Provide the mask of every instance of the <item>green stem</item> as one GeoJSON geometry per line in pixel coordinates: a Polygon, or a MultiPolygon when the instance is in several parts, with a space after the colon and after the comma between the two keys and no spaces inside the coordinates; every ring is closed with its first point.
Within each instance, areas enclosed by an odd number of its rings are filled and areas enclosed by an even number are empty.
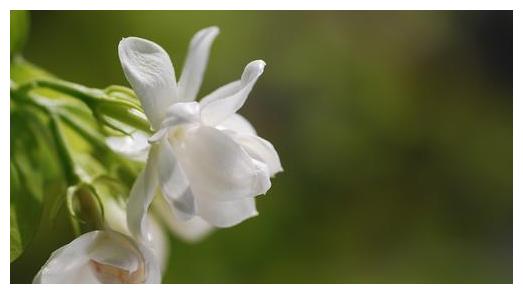
{"type": "Polygon", "coordinates": [[[121,86],[110,86],[105,91],[91,88],[65,81],[54,79],[37,79],[18,87],[19,91],[27,92],[37,88],[47,88],[79,99],[86,104],[97,118],[111,125],[103,116],[108,116],[125,123],[137,129],[147,132],[151,131],[149,123],[145,116],[143,115],[142,110],[138,102],[133,100],[135,94],[130,90],[121,86]]]}
{"type": "Polygon", "coordinates": [[[51,131],[55,140],[56,145],[58,153],[62,161],[65,173],[67,183],[70,186],[76,185],[80,182],[80,178],[76,172],[74,162],[65,138],[60,126],[60,120],[57,114],[51,111],[49,112],[50,118],[50,123],[51,131]]]}
{"type": "Polygon", "coordinates": [[[48,88],[67,95],[72,96],[81,100],[90,107],[95,102],[104,98],[105,94],[102,90],[88,88],[80,85],[60,80],[54,79],[36,79],[24,84],[19,86],[19,91],[27,92],[34,89],[39,88],[48,88]]]}

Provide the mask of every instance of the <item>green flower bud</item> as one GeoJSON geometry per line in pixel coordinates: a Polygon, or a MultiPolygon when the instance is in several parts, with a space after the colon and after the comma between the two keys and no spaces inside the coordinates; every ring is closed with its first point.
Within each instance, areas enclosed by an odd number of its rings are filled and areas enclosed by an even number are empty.
{"type": "Polygon", "coordinates": [[[67,195],[67,205],[73,224],[73,226],[77,234],[79,234],[90,231],[101,229],[103,228],[104,220],[103,206],[94,188],[88,184],[82,183],[80,184],[69,188],[67,195]]]}

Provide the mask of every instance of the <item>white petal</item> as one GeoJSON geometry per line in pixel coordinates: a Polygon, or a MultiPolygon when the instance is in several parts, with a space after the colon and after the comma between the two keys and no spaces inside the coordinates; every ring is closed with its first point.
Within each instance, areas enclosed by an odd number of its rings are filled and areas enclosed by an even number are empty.
{"type": "Polygon", "coordinates": [[[105,227],[118,232],[125,234],[130,235],[130,231],[129,231],[127,226],[126,207],[125,203],[123,199],[110,197],[104,197],[102,201],[103,201],[104,215],[104,223],[105,227]]]}
{"type": "Polygon", "coordinates": [[[102,264],[126,270],[130,272],[134,272],[139,270],[142,262],[141,254],[133,244],[126,238],[122,237],[124,235],[113,231],[99,231],[97,237],[93,241],[89,249],[90,259],[102,264]]]}
{"type": "Polygon", "coordinates": [[[194,215],[194,200],[190,189],[188,180],[180,164],[176,158],[174,151],[166,136],[161,142],[159,146],[159,153],[158,162],[160,185],[161,189],[166,201],[171,207],[173,209],[176,216],[181,219],[188,219],[194,215]]]}
{"type": "Polygon", "coordinates": [[[163,193],[173,199],[179,198],[188,187],[188,182],[184,173],[175,156],[174,150],[172,148],[168,138],[164,138],[159,144],[158,159],[158,165],[160,184],[163,193]]]}
{"type": "Polygon", "coordinates": [[[249,198],[231,201],[216,201],[200,198],[197,201],[197,212],[204,220],[213,225],[221,228],[234,226],[247,219],[258,215],[255,205],[255,198],[249,198]]]}
{"type": "Polygon", "coordinates": [[[115,152],[136,161],[145,162],[147,158],[147,155],[149,150],[148,135],[142,132],[136,131],[129,135],[119,136],[112,136],[107,138],[106,141],[107,145],[115,152]]]}
{"type": "Polygon", "coordinates": [[[138,242],[137,244],[144,257],[144,267],[146,270],[145,275],[146,273],[146,279],[143,283],[150,284],[157,284],[161,283],[163,267],[162,266],[160,261],[159,263],[159,258],[163,258],[165,263],[165,256],[160,254],[156,255],[155,252],[161,252],[160,249],[153,247],[151,251],[148,246],[144,246],[142,243],[138,242]],[[159,250],[154,252],[153,250],[159,250]]]}
{"type": "Polygon", "coordinates": [[[218,125],[216,127],[217,129],[224,130],[231,130],[238,133],[243,134],[256,135],[256,132],[254,128],[246,118],[239,114],[235,113],[222,122],[218,125]]]}
{"type": "Polygon", "coordinates": [[[242,134],[232,134],[233,139],[242,146],[249,155],[255,159],[265,163],[268,167],[270,176],[273,176],[277,173],[283,171],[278,154],[274,147],[270,142],[260,137],[252,135],[242,134]]]}
{"type": "Polygon", "coordinates": [[[153,42],[144,39],[133,37],[121,39],[118,47],[119,57],[126,77],[139,98],[143,108],[154,129],[158,128],[162,120],[168,106],[176,102],[177,94],[177,90],[174,69],[168,54],[158,45],[153,42]]]}
{"type": "Polygon", "coordinates": [[[90,266],[98,279],[103,283],[159,283],[161,279],[160,267],[156,255],[150,249],[131,238],[123,234],[113,231],[97,231],[98,235],[89,248],[90,266]]]}
{"type": "Polygon", "coordinates": [[[150,250],[137,243],[132,239],[120,233],[113,231],[93,231],[82,235],[54,252],[44,266],[40,269],[33,282],[38,283],[135,283],[139,282],[150,283],[159,283],[161,279],[160,271],[157,260],[150,250]]]}
{"type": "Polygon", "coordinates": [[[197,32],[192,39],[189,48],[188,53],[180,79],[179,84],[179,93],[180,101],[192,101],[195,99],[201,85],[208,60],[210,49],[215,38],[219,33],[219,29],[216,27],[208,27],[197,32]]]}
{"type": "Polygon", "coordinates": [[[148,218],[149,224],[150,232],[149,242],[150,247],[154,253],[158,262],[162,273],[164,273],[167,268],[169,257],[169,245],[168,238],[165,231],[150,213],[148,218]]]}
{"type": "Polygon", "coordinates": [[[194,216],[188,220],[184,221],[174,215],[173,210],[169,209],[169,205],[163,197],[157,197],[153,202],[153,208],[162,221],[169,229],[173,234],[188,242],[198,242],[208,235],[213,229],[213,227],[198,216],[194,216]]]}
{"type": "Polygon", "coordinates": [[[94,274],[88,267],[89,258],[88,251],[90,246],[98,234],[95,232],[89,232],[77,238],[70,243],[54,251],[35,277],[32,283],[40,283],[44,284],[51,283],[59,284],[64,283],[98,283],[98,281],[94,274]]]}
{"type": "Polygon", "coordinates": [[[265,194],[270,188],[271,187],[270,174],[269,168],[267,164],[261,161],[252,158],[256,171],[255,187],[257,187],[253,189],[259,191],[265,191],[261,194],[265,194]]]}
{"type": "Polygon", "coordinates": [[[160,129],[149,138],[149,142],[154,143],[160,141],[173,130],[173,127],[185,124],[198,124],[200,120],[200,108],[198,102],[179,102],[181,103],[176,103],[169,107],[167,111],[164,119],[161,124],[160,129]]]}
{"type": "Polygon", "coordinates": [[[260,185],[260,177],[267,177],[257,167],[247,153],[235,142],[228,136],[215,128],[202,126],[194,129],[186,133],[184,141],[178,152],[181,165],[189,180],[192,192],[196,198],[201,197],[216,201],[219,200],[235,200],[253,196],[265,193],[268,189],[267,185],[260,185]]]}
{"type": "MultiPolygon", "coordinates": [[[[162,273],[166,269],[167,261],[168,261],[169,249],[167,239],[164,231],[156,221],[150,212],[147,217],[148,233],[147,241],[158,260],[162,273]]],[[[105,223],[106,228],[108,228],[126,235],[131,235],[127,227],[126,216],[125,203],[115,198],[107,197],[103,199],[105,223]]],[[[158,199],[162,197],[154,197],[158,199]]]]}
{"type": "Polygon", "coordinates": [[[256,60],[247,65],[243,73],[240,81],[233,82],[218,89],[201,100],[202,116],[202,121],[207,125],[214,126],[220,123],[239,110],[246,100],[256,81],[263,72],[265,66],[265,62],[261,60],[256,60]]]}
{"type": "Polygon", "coordinates": [[[199,122],[200,118],[200,106],[198,102],[181,102],[173,105],[169,107],[166,113],[166,117],[162,123],[162,128],[175,126],[182,124],[194,123],[199,122]]]}
{"type": "Polygon", "coordinates": [[[149,206],[156,193],[158,185],[158,173],[157,168],[158,146],[153,145],[150,150],[147,162],[145,167],[137,178],[131,190],[127,205],[127,223],[130,231],[137,239],[146,241],[145,217],[149,206]]]}

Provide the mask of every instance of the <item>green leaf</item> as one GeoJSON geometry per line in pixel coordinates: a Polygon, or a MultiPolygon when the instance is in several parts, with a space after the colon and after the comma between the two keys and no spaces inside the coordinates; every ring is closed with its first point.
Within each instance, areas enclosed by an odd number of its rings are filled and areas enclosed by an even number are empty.
{"type": "Polygon", "coordinates": [[[30,82],[36,79],[46,78],[50,78],[53,76],[44,70],[28,62],[21,56],[17,55],[12,59],[10,67],[10,79],[19,85],[30,82]]]}
{"type": "MultiPolygon", "coordinates": [[[[13,261],[21,255],[23,251],[23,244],[22,237],[20,233],[20,228],[17,221],[18,217],[16,213],[16,209],[13,207],[13,203],[11,201],[10,214],[10,221],[11,225],[10,232],[10,258],[11,262],[13,261]]],[[[13,191],[18,191],[21,189],[19,176],[16,167],[11,162],[10,175],[11,173],[10,179],[11,195],[11,199],[13,195],[13,191]]]]}
{"type": "Polygon", "coordinates": [[[38,229],[42,212],[43,202],[45,175],[44,169],[46,169],[49,156],[45,149],[45,140],[40,132],[36,128],[37,121],[25,116],[24,113],[16,110],[11,115],[11,157],[10,161],[11,173],[10,208],[10,236],[11,243],[10,258],[11,262],[18,258],[31,241],[38,229]]]}

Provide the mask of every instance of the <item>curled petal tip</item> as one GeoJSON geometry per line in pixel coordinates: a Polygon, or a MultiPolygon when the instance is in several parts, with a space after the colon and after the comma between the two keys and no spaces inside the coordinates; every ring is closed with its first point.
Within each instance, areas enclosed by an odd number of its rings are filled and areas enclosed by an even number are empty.
{"type": "Polygon", "coordinates": [[[119,47],[120,51],[123,50],[134,50],[138,52],[146,53],[150,53],[158,51],[164,51],[160,46],[153,42],[149,40],[137,37],[124,37],[119,43],[119,47]]]}
{"type": "Polygon", "coordinates": [[[257,60],[250,62],[245,68],[245,69],[241,79],[245,81],[250,81],[259,77],[263,72],[266,65],[266,63],[262,60],[257,60]]]}
{"type": "Polygon", "coordinates": [[[197,33],[198,35],[198,33],[202,35],[211,35],[215,36],[219,34],[220,32],[220,31],[219,27],[215,26],[210,26],[201,30],[197,33]]]}
{"type": "Polygon", "coordinates": [[[197,46],[206,39],[212,41],[218,35],[220,31],[218,27],[216,26],[213,26],[202,29],[196,33],[191,41],[191,47],[195,47],[197,46]]]}
{"type": "Polygon", "coordinates": [[[218,26],[211,26],[205,29],[210,31],[209,32],[209,33],[218,34],[219,34],[220,30],[218,26]]]}
{"type": "Polygon", "coordinates": [[[250,67],[249,66],[255,67],[263,71],[264,67],[266,66],[266,62],[265,61],[260,59],[261,60],[255,60],[251,62],[246,66],[250,67]]]}

